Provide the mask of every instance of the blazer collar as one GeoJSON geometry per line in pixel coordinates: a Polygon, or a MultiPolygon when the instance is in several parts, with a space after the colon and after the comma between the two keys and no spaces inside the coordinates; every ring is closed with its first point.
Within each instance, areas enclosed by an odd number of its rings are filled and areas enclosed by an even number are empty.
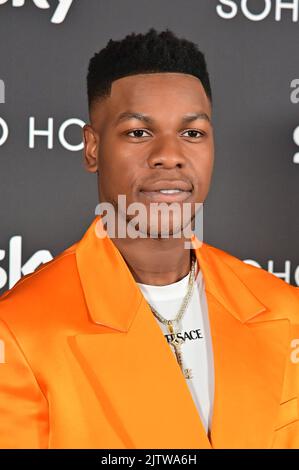
{"type": "MultiPolygon", "coordinates": [[[[142,294],[121,254],[108,235],[104,238],[99,238],[96,234],[97,222],[103,228],[101,217],[97,215],[82,238],[76,246],[76,258],[79,274],[91,320],[97,324],[103,325],[124,332],[128,331],[133,321],[143,299],[142,294]]],[[[225,262],[213,247],[198,240],[194,234],[191,242],[196,254],[197,260],[204,278],[206,291],[212,294],[235,318],[244,323],[267,309],[253,294],[232,269],[225,262]]]]}

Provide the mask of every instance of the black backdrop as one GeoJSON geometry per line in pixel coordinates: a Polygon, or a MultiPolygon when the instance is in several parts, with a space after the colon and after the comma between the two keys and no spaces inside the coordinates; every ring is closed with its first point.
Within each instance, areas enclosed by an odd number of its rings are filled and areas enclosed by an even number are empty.
{"type": "Polygon", "coordinates": [[[0,263],[0,293],[13,285],[20,276],[35,269],[42,262],[47,261],[80,238],[93,218],[97,200],[96,177],[85,172],[82,161],[82,125],[87,119],[86,72],[89,58],[112,38],[120,39],[130,32],[145,32],[152,26],[159,30],[171,28],[177,35],[195,41],[206,55],[214,98],[213,116],[216,148],[215,168],[210,193],[205,203],[204,220],[204,240],[248,262],[256,263],[294,285],[299,285],[298,222],[299,192],[299,1],[265,0],[224,1],[202,0],[52,0],[0,0],[0,263]],[[35,133],[44,130],[44,136],[35,133]]]}

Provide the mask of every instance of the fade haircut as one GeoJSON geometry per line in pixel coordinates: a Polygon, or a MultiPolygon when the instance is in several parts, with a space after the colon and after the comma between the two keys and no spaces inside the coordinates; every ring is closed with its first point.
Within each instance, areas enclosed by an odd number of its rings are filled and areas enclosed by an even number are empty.
{"type": "Polygon", "coordinates": [[[158,33],[154,28],[150,28],[148,32],[144,34],[131,33],[121,40],[118,41],[110,39],[105,48],[94,54],[89,63],[87,80],[88,105],[90,110],[92,105],[96,100],[105,98],[110,96],[112,82],[117,79],[131,75],[151,73],[172,72],[189,74],[198,78],[201,82],[207,96],[212,104],[212,97],[209,76],[204,55],[198,48],[196,44],[183,38],[178,38],[171,30],[167,29],[158,33]]]}

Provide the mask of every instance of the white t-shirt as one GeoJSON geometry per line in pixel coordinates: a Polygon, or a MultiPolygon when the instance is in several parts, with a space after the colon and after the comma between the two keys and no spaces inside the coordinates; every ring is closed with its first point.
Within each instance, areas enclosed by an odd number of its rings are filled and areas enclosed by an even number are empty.
{"type": "MultiPolygon", "coordinates": [[[[201,270],[199,270],[194,284],[193,293],[188,305],[187,309],[180,323],[180,331],[185,342],[181,344],[181,349],[184,368],[192,369],[192,379],[186,379],[190,391],[206,431],[211,427],[214,393],[214,369],[212,345],[209,326],[208,309],[203,278],[201,270]]],[[[168,285],[160,286],[155,286],[137,283],[146,300],[166,319],[173,319],[177,314],[183,299],[187,292],[188,286],[189,274],[177,282],[168,285]]],[[[171,341],[171,336],[166,326],[156,319],[167,341],[171,341]]],[[[175,355],[173,346],[170,343],[169,346],[175,355]]]]}

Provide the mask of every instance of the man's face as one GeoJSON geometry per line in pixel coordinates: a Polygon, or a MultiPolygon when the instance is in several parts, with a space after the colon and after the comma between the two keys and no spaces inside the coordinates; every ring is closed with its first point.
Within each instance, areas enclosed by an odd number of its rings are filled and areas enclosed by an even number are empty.
{"type": "MultiPolygon", "coordinates": [[[[111,95],[103,101],[94,103],[90,116],[92,124],[84,127],[86,169],[91,172],[99,171],[99,202],[110,202],[117,208],[118,195],[125,195],[127,208],[131,203],[139,202],[145,205],[148,215],[150,204],[164,202],[168,203],[175,202],[181,206],[187,203],[202,203],[208,194],[214,161],[214,149],[213,130],[211,122],[211,104],[199,79],[191,75],[179,73],[154,73],[129,76],[117,80],[112,83],[111,95]],[[163,189],[181,191],[173,193],[162,193],[163,189]]],[[[175,220],[172,220],[174,234],[175,220]]],[[[149,232],[150,220],[147,226],[149,232]]],[[[132,219],[133,215],[126,220],[132,219]]]]}

